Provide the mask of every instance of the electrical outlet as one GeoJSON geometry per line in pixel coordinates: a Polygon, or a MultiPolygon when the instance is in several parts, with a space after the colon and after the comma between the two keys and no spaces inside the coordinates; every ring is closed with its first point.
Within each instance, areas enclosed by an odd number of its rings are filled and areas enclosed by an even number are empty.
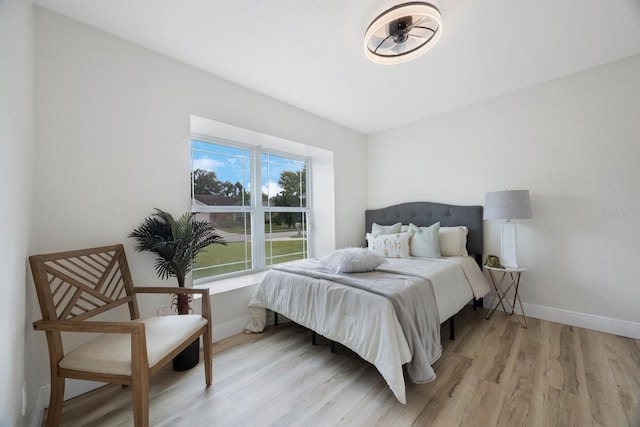
{"type": "Polygon", "coordinates": [[[162,307],[157,310],[158,316],[166,316],[170,314],[170,307],[162,307]]]}

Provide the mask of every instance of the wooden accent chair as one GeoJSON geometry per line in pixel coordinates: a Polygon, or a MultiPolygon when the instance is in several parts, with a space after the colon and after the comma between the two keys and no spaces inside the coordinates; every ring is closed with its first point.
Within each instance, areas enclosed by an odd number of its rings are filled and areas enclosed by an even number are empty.
{"type": "Polygon", "coordinates": [[[60,422],[66,378],[72,378],[131,385],[135,426],[149,426],[149,378],[199,337],[203,336],[205,378],[207,387],[212,383],[212,341],[210,303],[208,290],[176,287],[134,287],[132,281],[123,245],[117,245],[29,257],[43,319],[35,322],[34,329],[46,331],[50,359],[51,394],[46,426],[57,426],[60,422]],[[161,293],[201,294],[202,315],[179,315],[140,319],[136,296],[140,294],[157,294],[161,293]],[[102,333],[98,337],[68,352],[64,351],[61,332],[102,333]],[[97,321],[88,319],[127,303],[131,321],[97,321]]]}

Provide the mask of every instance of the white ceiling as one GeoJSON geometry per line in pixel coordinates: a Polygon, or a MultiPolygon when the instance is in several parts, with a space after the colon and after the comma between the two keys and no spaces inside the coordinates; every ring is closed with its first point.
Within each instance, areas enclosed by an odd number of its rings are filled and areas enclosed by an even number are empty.
{"type": "Polygon", "coordinates": [[[426,117],[629,56],[640,53],[640,0],[440,0],[439,5],[443,19],[443,32],[439,43],[424,55],[409,63],[394,65],[379,65],[366,60],[362,38],[370,21],[387,8],[403,1],[377,0],[55,0],[33,0],[38,4],[163,54],[365,134],[369,134],[406,124],[426,117]]]}

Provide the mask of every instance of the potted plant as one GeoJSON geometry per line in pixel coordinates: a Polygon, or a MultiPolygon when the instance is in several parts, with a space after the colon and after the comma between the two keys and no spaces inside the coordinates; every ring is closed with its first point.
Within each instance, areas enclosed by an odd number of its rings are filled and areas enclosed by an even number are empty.
{"type": "MultiPolygon", "coordinates": [[[[196,220],[194,212],[186,212],[176,220],[171,214],[156,208],[156,212],[149,217],[145,218],[142,224],[127,236],[136,239],[137,243],[135,250],[139,252],[148,251],[157,254],[154,267],[157,274],[161,279],[176,277],[179,287],[184,287],[186,275],[191,271],[198,255],[203,249],[212,244],[226,244],[221,236],[217,235],[214,228],[209,222],[196,220]]],[[[193,345],[184,350],[181,354],[174,359],[174,369],[179,370],[189,369],[197,364],[199,359],[199,348],[197,339],[193,345]],[[193,347],[195,347],[195,363],[193,363],[193,347]],[[185,367],[181,360],[188,361],[185,365],[192,365],[185,367]]],[[[175,299],[178,315],[188,314],[190,310],[190,296],[183,294],[178,294],[175,299]]]]}

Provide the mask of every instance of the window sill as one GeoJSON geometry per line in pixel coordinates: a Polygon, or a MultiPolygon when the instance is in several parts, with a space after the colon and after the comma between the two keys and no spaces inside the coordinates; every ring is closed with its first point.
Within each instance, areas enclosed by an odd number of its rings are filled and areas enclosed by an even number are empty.
{"type": "Polygon", "coordinates": [[[209,294],[212,295],[219,294],[259,284],[264,276],[266,275],[267,271],[261,271],[259,272],[251,273],[218,280],[214,280],[194,286],[194,288],[203,289],[209,289],[209,294]]]}

